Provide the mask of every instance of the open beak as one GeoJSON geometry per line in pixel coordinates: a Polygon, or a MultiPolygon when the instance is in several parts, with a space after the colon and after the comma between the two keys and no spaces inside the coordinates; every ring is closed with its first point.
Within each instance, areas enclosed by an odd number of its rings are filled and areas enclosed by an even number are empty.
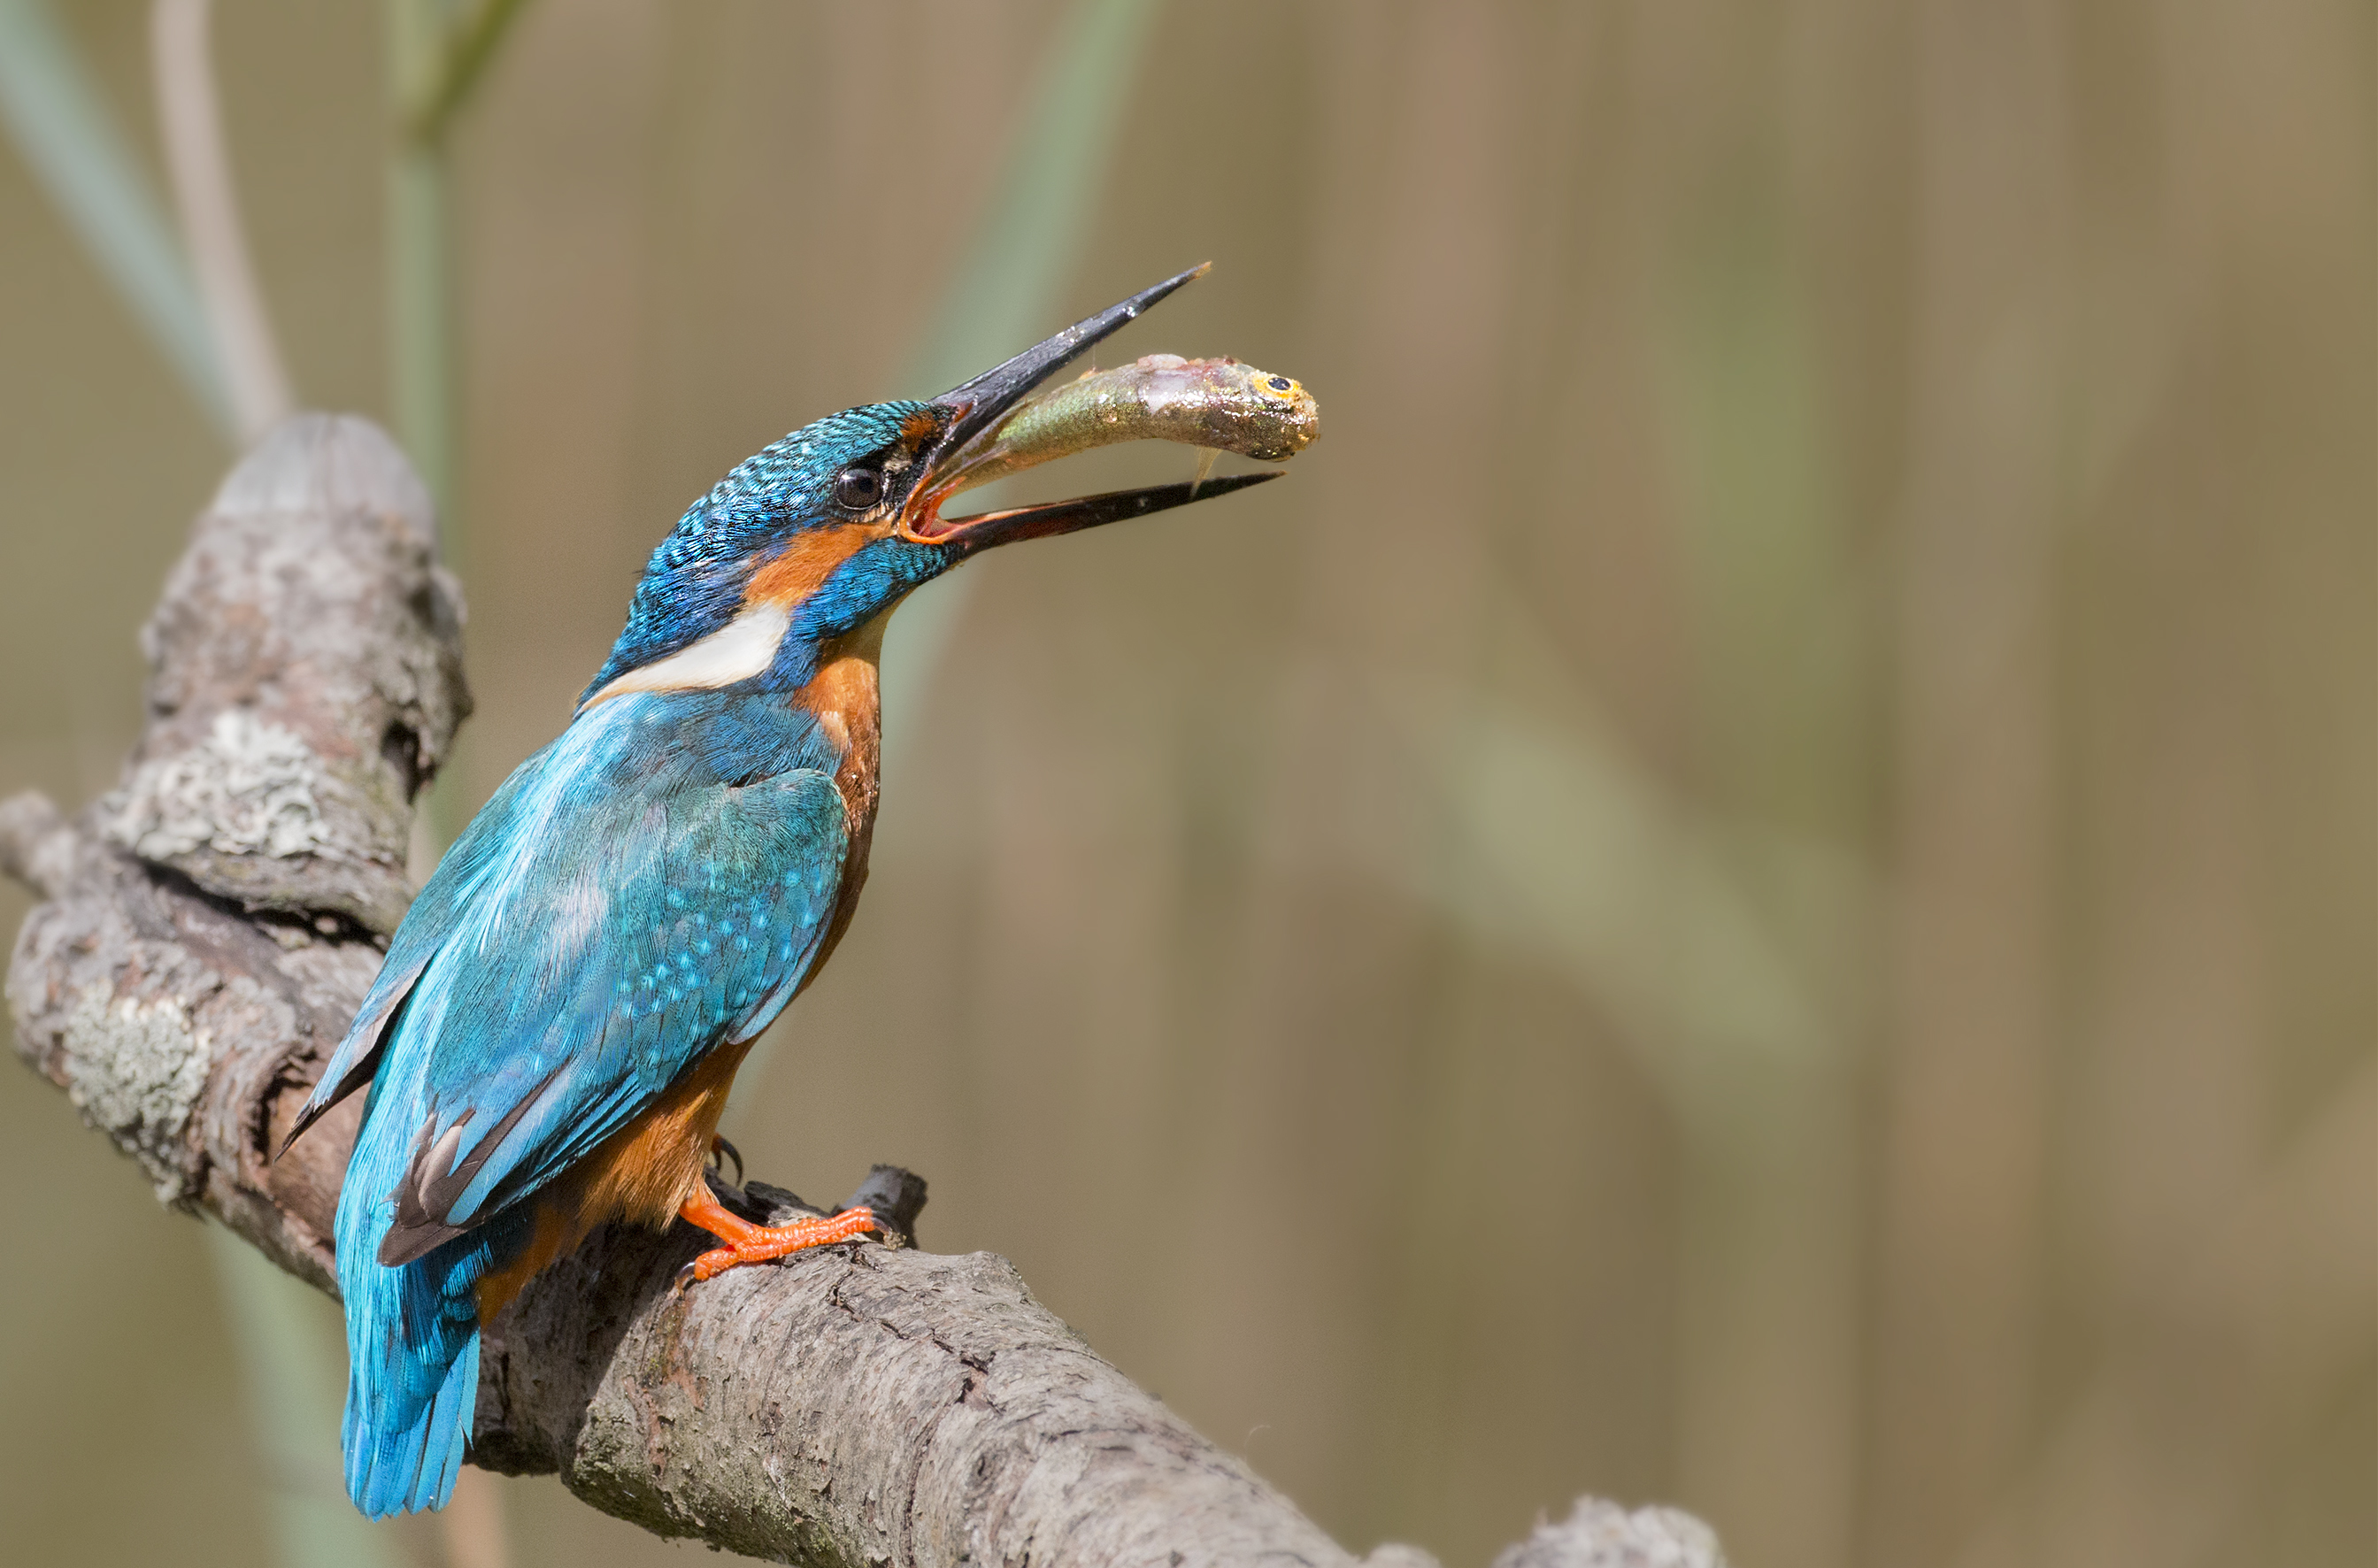
{"type": "Polygon", "coordinates": [[[959,474],[1005,416],[1054,374],[1210,267],[1207,262],[1170,278],[1060,331],[1043,341],[931,401],[949,415],[949,424],[925,458],[925,474],[911,489],[896,525],[898,533],[916,542],[958,546],[969,554],[1015,540],[1049,536],[1146,515],[1279,478],[1277,472],[1135,489],[953,519],[940,517],[941,504],[961,488],[959,474]]]}

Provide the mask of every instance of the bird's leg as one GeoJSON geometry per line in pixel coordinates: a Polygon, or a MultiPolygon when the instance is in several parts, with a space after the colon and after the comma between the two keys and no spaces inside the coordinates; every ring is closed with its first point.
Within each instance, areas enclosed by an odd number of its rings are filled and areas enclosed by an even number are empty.
{"type": "Polygon", "coordinates": [[[679,1273],[679,1283],[704,1280],[733,1267],[770,1261],[804,1249],[849,1239],[874,1227],[873,1211],[861,1206],[831,1217],[798,1220],[782,1226],[761,1226],[745,1220],[723,1207],[704,1183],[679,1209],[679,1217],[720,1239],[727,1245],[702,1254],[679,1273]]]}

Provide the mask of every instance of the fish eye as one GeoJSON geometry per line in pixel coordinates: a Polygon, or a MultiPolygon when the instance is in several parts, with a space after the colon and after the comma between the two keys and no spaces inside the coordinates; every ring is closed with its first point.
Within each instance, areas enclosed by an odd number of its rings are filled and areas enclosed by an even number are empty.
{"type": "Polygon", "coordinates": [[[1285,398],[1292,396],[1296,389],[1296,383],[1290,378],[1279,376],[1271,376],[1262,380],[1259,385],[1266,390],[1279,397],[1285,398]]]}
{"type": "Polygon", "coordinates": [[[875,506],[882,497],[883,485],[881,473],[874,470],[861,467],[849,467],[840,471],[834,480],[834,497],[836,504],[847,510],[863,511],[875,506]]]}

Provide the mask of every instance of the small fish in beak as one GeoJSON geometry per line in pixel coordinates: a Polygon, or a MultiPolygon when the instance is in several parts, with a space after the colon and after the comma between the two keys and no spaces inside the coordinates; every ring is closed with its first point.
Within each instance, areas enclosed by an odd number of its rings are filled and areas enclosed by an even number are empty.
{"type": "Polygon", "coordinates": [[[1318,434],[1318,404],[1299,382],[1228,358],[1191,359],[1159,353],[1106,371],[1094,370],[1020,404],[955,465],[953,492],[969,489],[1037,465],[1097,448],[1141,440],[1161,440],[1269,461],[1284,461],[1303,449],[1318,434]]]}

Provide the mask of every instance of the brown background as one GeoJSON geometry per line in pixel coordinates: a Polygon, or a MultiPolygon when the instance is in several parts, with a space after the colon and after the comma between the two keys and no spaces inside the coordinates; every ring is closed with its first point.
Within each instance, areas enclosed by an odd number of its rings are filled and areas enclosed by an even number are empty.
{"type": "MultiPolygon", "coordinates": [[[[907,680],[866,906],[729,1124],[757,1173],[823,1197],[890,1158],[930,1177],[929,1246],[1001,1251],[1097,1347],[1357,1546],[1404,1538],[1471,1565],[1581,1490],[1701,1510],[1746,1566],[2369,1563],[2378,1444],[2373,1276],[2373,381],[2372,11],[2337,3],[1198,4],[1162,12],[1058,323],[1199,258],[1218,269],[1117,347],[1240,354],[1315,388],[1328,433],[1279,485],[1202,510],[980,563],[940,666],[907,680]]],[[[658,533],[728,464],[796,423],[903,386],[1063,7],[558,0],[532,6],[460,132],[464,565],[479,706],[452,786],[465,810],[564,722],[658,533]]],[[[204,1241],[29,1074],[0,1071],[0,1527],[21,1562],[253,1563],[268,1551],[260,1462],[204,1241]]],[[[0,171],[0,781],[79,802],[109,784],[139,715],[134,630],[226,456],[11,155],[0,171]]],[[[282,0],[221,0],[217,51],[258,265],[306,401],[382,411],[378,12],[282,0]]],[[[519,1565],[650,1562],[673,1550],[582,1509],[549,1480],[503,1484],[519,1565]]],[[[65,11],[146,147],[145,6],[108,0],[65,11]]],[[[1075,464],[1066,487],[1185,472],[1185,457],[1136,451],[1075,464]]]]}

